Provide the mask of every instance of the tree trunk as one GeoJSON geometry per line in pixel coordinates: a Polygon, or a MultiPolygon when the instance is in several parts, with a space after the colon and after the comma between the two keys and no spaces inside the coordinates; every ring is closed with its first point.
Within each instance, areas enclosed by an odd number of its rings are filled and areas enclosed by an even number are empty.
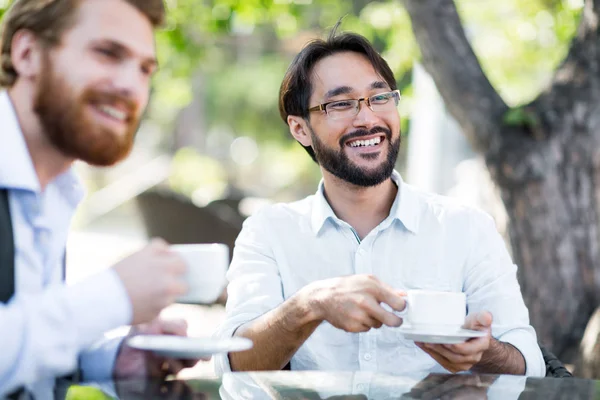
{"type": "Polygon", "coordinates": [[[423,65],[432,76],[448,109],[459,123],[464,133],[474,148],[484,155],[492,178],[498,186],[509,217],[509,232],[514,261],[519,267],[519,278],[532,323],[538,334],[538,339],[565,362],[574,362],[577,349],[589,318],[600,303],[600,248],[598,239],[600,200],[600,45],[599,35],[600,0],[586,0],[578,32],[564,61],[557,70],[551,86],[532,103],[520,109],[510,111],[488,81],[465,35],[453,0],[404,0],[423,58],[423,65]],[[509,111],[520,116],[508,125],[505,118],[509,111]]]}
{"type": "Polygon", "coordinates": [[[598,176],[598,151],[593,134],[586,135],[582,132],[581,136],[573,136],[568,140],[553,137],[534,146],[507,147],[502,149],[499,154],[506,154],[503,158],[487,156],[488,167],[499,188],[509,219],[509,234],[514,259],[519,267],[519,278],[526,303],[529,308],[532,325],[536,328],[539,339],[565,362],[574,363],[578,346],[589,318],[599,303],[600,271],[598,236],[598,209],[599,203],[598,176]]]}

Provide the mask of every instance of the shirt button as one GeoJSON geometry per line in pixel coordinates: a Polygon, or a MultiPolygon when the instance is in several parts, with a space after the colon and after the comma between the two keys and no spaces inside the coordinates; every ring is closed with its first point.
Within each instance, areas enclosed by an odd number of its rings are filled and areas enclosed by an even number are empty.
{"type": "Polygon", "coordinates": [[[362,256],[363,255],[365,254],[365,250],[363,249],[359,249],[358,252],[358,254],[362,256]]]}
{"type": "Polygon", "coordinates": [[[365,385],[363,384],[358,384],[357,386],[357,390],[359,391],[363,391],[365,389],[365,385]]]}
{"type": "Polygon", "coordinates": [[[366,353],[363,358],[367,361],[369,361],[373,358],[372,357],[370,353],[366,353]]]}

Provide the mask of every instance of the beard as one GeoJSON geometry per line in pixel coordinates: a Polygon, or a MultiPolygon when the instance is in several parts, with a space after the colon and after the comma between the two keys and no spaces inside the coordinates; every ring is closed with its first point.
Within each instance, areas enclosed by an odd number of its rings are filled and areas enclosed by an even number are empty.
{"type": "MultiPolygon", "coordinates": [[[[357,130],[342,137],[339,142],[340,146],[340,150],[336,150],[328,147],[316,136],[311,126],[310,132],[312,139],[312,147],[319,165],[332,174],[340,179],[357,186],[366,187],[376,186],[388,179],[392,175],[399,152],[401,141],[400,135],[395,141],[392,141],[392,134],[390,130],[379,126],[370,130],[362,129],[357,130]],[[387,147],[387,158],[378,166],[372,170],[366,170],[353,163],[348,157],[344,150],[345,143],[350,139],[358,138],[377,133],[384,133],[386,138],[387,147]]],[[[360,156],[366,159],[373,159],[377,157],[377,154],[364,154],[360,156]]]]}
{"type": "Polygon", "coordinates": [[[113,92],[101,91],[88,87],[78,95],[67,83],[64,77],[54,71],[50,58],[47,54],[43,60],[44,65],[40,76],[34,103],[34,112],[38,115],[45,134],[51,144],[67,157],[81,160],[95,166],[110,166],[124,159],[131,151],[140,120],[137,116],[137,108],[134,102],[129,98],[113,92]],[[117,132],[94,121],[86,112],[88,107],[102,106],[120,106],[127,114],[125,132],[117,132]]]}

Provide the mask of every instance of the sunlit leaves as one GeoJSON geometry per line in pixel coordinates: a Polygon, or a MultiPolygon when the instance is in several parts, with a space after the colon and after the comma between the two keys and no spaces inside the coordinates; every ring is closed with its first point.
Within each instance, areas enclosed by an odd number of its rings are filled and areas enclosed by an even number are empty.
{"type": "Polygon", "coordinates": [[[575,33],[581,8],[577,0],[530,0],[526,1],[506,0],[499,2],[488,0],[477,1],[469,0],[457,0],[457,4],[469,38],[488,77],[507,102],[512,105],[519,104],[532,100],[549,81],[555,68],[565,55],[571,39],[575,33]]]}

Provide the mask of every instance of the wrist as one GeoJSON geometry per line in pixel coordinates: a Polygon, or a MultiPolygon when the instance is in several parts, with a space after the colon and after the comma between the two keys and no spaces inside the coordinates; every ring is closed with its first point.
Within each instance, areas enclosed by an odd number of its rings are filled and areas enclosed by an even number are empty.
{"type": "Polygon", "coordinates": [[[319,294],[320,289],[315,284],[309,284],[301,289],[291,298],[293,306],[297,313],[298,318],[302,321],[302,325],[310,324],[316,322],[321,323],[324,319],[323,314],[324,316],[322,305],[319,294]]]}
{"type": "Polygon", "coordinates": [[[525,375],[525,362],[524,358],[519,350],[509,343],[503,342],[491,337],[489,348],[483,353],[481,361],[473,367],[472,371],[477,372],[497,374],[502,374],[525,375]]]}

